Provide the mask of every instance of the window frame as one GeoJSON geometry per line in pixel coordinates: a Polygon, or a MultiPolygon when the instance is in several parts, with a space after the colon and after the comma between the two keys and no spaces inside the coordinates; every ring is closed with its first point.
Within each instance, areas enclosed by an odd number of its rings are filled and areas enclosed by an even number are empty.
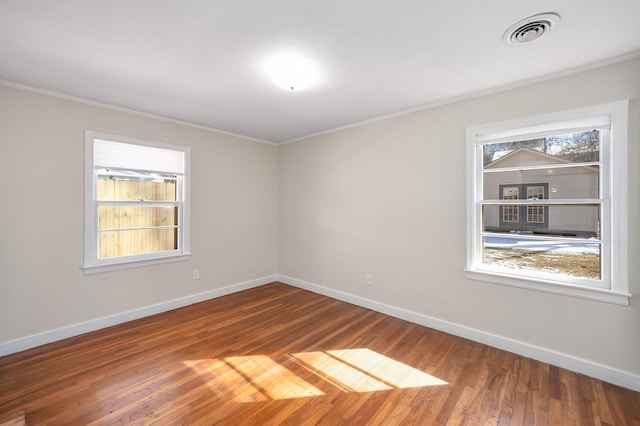
{"type": "Polygon", "coordinates": [[[627,157],[628,99],[576,109],[482,125],[467,127],[467,247],[465,275],[468,279],[623,305],[628,305],[631,295],[628,291],[627,226],[627,198],[628,194],[627,157]],[[482,147],[486,144],[546,135],[567,130],[578,130],[581,122],[586,130],[597,121],[610,121],[608,137],[601,137],[600,173],[602,210],[601,214],[602,266],[601,286],[585,285],[586,281],[557,275],[550,277],[525,271],[509,270],[489,267],[482,264],[482,240],[483,172],[482,147]]]}
{"type": "MultiPolygon", "coordinates": [[[[189,260],[191,256],[190,243],[190,147],[159,142],[86,130],[85,135],[85,172],[84,195],[84,252],[83,271],[85,275],[164,263],[189,260]],[[184,173],[176,178],[176,201],[171,203],[178,207],[178,249],[172,250],[105,258],[98,258],[98,211],[100,206],[134,204],[146,207],[166,204],[166,202],[156,202],[152,201],[136,203],[124,201],[107,202],[97,200],[97,191],[98,171],[94,159],[94,146],[95,140],[102,140],[139,146],[144,147],[164,149],[181,152],[184,157],[184,173]]],[[[154,170],[136,170],[132,168],[126,169],[141,172],[162,172],[154,170]]]]}

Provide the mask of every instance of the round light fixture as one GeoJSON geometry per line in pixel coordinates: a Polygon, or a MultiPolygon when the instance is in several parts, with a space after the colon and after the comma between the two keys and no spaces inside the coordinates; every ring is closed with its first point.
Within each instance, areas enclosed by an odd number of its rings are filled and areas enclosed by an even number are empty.
{"type": "Polygon", "coordinates": [[[275,55],[269,58],[266,62],[266,71],[275,85],[287,91],[299,91],[308,88],[316,83],[319,78],[319,73],[316,65],[308,58],[299,54],[290,52],[275,55]]]}
{"type": "Polygon", "coordinates": [[[560,22],[560,15],[553,13],[545,13],[532,16],[520,21],[513,25],[504,33],[503,38],[504,42],[508,44],[523,44],[537,39],[549,32],[560,22]]]}

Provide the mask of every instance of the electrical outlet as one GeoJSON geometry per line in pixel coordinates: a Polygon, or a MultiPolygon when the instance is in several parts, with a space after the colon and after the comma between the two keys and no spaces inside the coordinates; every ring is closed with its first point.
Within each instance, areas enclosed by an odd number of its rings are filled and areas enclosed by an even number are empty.
{"type": "Polygon", "coordinates": [[[199,269],[195,269],[194,271],[193,269],[193,280],[199,280],[200,278],[200,271],[199,269]]]}
{"type": "Polygon", "coordinates": [[[372,278],[371,274],[365,274],[365,285],[368,286],[372,286],[372,278]]]}

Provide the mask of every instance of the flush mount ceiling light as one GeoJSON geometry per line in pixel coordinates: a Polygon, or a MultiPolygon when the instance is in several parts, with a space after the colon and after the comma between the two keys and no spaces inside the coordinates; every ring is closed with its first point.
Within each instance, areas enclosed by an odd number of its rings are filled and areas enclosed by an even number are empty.
{"type": "Polygon", "coordinates": [[[278,54],[271,57],[266,61],[266,71],[275,85],[287,91],[299,91],[310,87],[318,81],[319,77],[319,73],[315,64],[309,59],[297,53],[288,52],[278,54]]]}
{"type": "Polygon", "coordinates": [[[532,16],[520,21],[513,25],[504,33],[503,38],[504,42],[508,44],[523,44],[537,39],[549,32],[560,22],[560,15],[553,13],[545,13],[532,16]]]}

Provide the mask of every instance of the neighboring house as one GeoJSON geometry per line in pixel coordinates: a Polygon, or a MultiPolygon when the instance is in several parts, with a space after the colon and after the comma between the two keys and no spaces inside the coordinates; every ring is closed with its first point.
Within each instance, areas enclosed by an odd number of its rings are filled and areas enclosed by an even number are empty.
{"type": "MultiPolygon", "coordinates": [[[[504,155],[487,165],[484,169],[496,171],[484,174],[484,200],[561,199],[567,200],[599,198],[599,170],[597,166],[581,166],[538,168],[531,170],[513,170],[514,167],[549,165],[570,165],[575,163],[556,156],[525,148],[521,148],[504,155]],[[501,172],[497,169],[508,169],[501,172]]],[[[588,237],[597,235],[599,227],[599,214],[597,206],[585,206],[555,205],[547,206],[531,204],[532,205],[511,205],[489,206],[484,209],[484,226],[486,231],[495,232],[509,232],[514,231],[573,236],[588,237]]]]}

